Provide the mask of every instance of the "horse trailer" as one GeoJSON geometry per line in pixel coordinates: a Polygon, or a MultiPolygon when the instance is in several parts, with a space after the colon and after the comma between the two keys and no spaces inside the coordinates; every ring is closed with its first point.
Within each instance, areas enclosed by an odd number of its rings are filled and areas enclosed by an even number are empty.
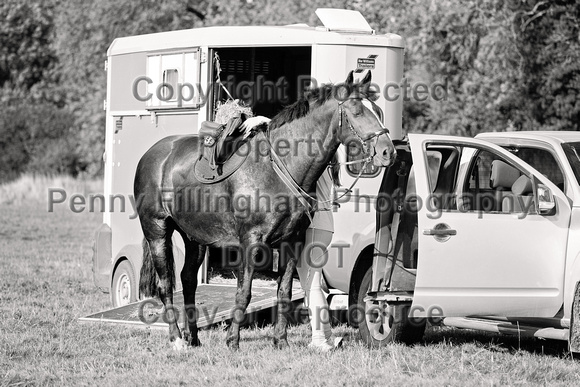
{"type": "MultiPolygon", "coordinates": [[[[198,133],[202,121],[213,121],[218,104],[229,99],[237,99],[250,106],[254,114],[272,117],[285,106],[297,100],[307,87],[342,82],[351,70],[360,78],[371,70],[377,98],[375,102],[383,111],[384,122],[393,140],[402,138],[402,98],[392,98],[403,77],[403,39],[393,33],[380,34],[372,30],[362,15],[356,11],[320,9],[316,12],[324,26],[312,27],[302,24],[282,26],[237,26],[207,27],[114,39],[107,52],[106,137],[104,157],[104,186],[105,208],[102,225],[96,231],[93,261],[94,281],[101,290],[111,293],[113,305],[118,306],[138,300],[137,283],[141,266],[143,234],[136,214],[133,187],[136,166],[141,157],[154,143],[169,135],[198,133]]],[[[331,308],[345,309],[349,307],[348,293],[362,278],[372,263],[376,213],[374,206],[381,180],[379,168],[355,163],[341,166],[342,193],[360,177],[353,189],[337,200],[340,207],[334,212],[335,232],[324,274],[331,300],[331,308]]],[[[184,243],[179,237],[174,237],[174,255],[178,274],[183,264],[184,243]]],[[[341,162],[352,161],[363,156],[357,151],[342,146],[337,154],[341,162]]],[[[207,258],[199,273],[199,283],[207,282],[207,258]]]]}

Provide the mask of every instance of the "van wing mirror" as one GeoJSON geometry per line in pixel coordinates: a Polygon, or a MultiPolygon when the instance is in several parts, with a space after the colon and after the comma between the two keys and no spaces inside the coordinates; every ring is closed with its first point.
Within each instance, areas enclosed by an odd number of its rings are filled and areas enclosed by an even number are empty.
{"type": "Polygon", "coordinates": [[[555,198],[550,189],[545,185],[540,182],[537,186],[538,208],[539,214],[544,215],[554,215],[556,212],[556,207],[555,198]]]}

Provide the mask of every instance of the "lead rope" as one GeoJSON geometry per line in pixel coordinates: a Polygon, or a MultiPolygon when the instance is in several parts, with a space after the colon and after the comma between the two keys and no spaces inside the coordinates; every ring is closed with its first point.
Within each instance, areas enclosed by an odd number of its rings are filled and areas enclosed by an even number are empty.
{"type": "Polygon", "coordinates": [[[219,56],[217,52],[215,52],[214,56],[214,60],[216,71],[216,83],[219,84],[226,93],[231,100],[235,100],[234,99],[228,90],[225,86],[221,81],[220,75],[221,71],[220,60],[219,56]]]}

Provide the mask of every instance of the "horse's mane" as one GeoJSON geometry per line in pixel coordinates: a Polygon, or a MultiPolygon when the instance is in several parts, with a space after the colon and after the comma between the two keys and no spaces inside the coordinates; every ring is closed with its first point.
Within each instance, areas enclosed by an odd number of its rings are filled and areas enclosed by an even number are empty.
{"type": "MultiPolygon", "coordinates": [[[[269,129],[275,129],[287,123],[302,117],[306,115],[310,110],[310,105],[322,105],[331,98],[334,91],[334,84],[324,84],[321,87],[307,90],[302,97],[295,102],[287,106],[271,119],[271,120],[268,124],[269,129]]],[[[339,173],[340,169],[337,157],[335,153],[330,163],[330,167],[332,179],[335,186],[337,187],[341,186],[339,173]]],[[[359,86],[356,83],[354,87],[359,86]]]]}
{"type": "Polygon", "coordinates": [[[272,118],[269,124],[269,129],[274,129],[294,120],[305,116],[309,112],[311,103],[320,105],[323,104],[332,97],[334,86],[333,84],[325,84],[318,88],[307,90],[302,97],[295,102],[287,106],[272,118]]]}
{"type": "MultiPolygon", "coordinates": [[[[334,84],[328,83],[330,84],[324,84],[318,88],[306,90],[303,96],[293,103],[285,107],[277,114],[273,117],[269,123],[269,128],[274,129],[292,121],[305,116],[309,112],[311,104],[316,105],[322,105],[331,98],[336,91],[334,84]]],[[[342,84],[335,86],[338,87],[345,86],[350,90],[359,90],[363,94],[367,94],[369,90],[361,87],[361,83],[358,82],[350,85],[342,84]]]]}

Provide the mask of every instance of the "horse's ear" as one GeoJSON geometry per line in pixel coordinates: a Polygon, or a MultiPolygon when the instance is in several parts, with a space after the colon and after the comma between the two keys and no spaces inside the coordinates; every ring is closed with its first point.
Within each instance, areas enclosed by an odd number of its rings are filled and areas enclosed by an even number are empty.
{"type": "Polygon", "coordinates": [[[345,82],[345,84],[350,85],[352,85],[354,81],[353,73],[352,69],[349,73],[345,82]]]}
{"type": "Polygon", "coordinates": [[[365,76],[362,81],[362,85],[363,85],[367,84],[371,82],[372,76],[370,69],[365,76]]]}

